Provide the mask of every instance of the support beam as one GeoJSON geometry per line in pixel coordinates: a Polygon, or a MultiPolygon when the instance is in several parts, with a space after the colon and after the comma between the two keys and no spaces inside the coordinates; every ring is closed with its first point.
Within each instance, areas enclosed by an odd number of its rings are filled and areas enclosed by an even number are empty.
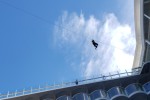
{"type": "Polygon", "coordinates": [[[145,1],[144,4],[150,3],[150,1],[145,1]]]}
{"type": "Polygon", "coordinates": [[[150,47],[150,41],[149,40],[145,40],[145,41],[150,47]]]}
{"type": "Polygon", "coordinates": [[[150,20],[150,17],[148,15],[144,14],[144,16],[150,20]]]}

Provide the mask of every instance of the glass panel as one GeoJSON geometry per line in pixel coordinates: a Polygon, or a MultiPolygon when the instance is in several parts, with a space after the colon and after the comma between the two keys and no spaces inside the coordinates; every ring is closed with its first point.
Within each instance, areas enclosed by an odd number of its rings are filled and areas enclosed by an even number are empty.
{"type": "Polygon", "coordinates": [[[109,91],[108,89],[108,94],[110,98],[114,97],[114,96],[122,94],[125,95],[124,91],[122,87],[115,87],[111,88],[109,91]]]}
{"type": "Polygon", "coordinates": [[[84,93],[79,93],[73,96],[73,100],[88,100],[88,95],[84,93]]]}
{"type": "Polygon", "coordinates": [[[97,90],[93,92],[90,94],[90,96],[91,100],[99,99],[106,98],[106,92],[103,90],[97,90]]]}
{"type": "Polygon", "coordinates": [[[97,91],[93,92],[90,96],[91,100],[95,100],[96,98],[100,98],[100,94],[99,91],[97,91]]]}
{"type": "Polygon", "coordinates": [[[89,100],[88,97],[89,96],[85,94],[84,96],[84,100],[89,100]]]}
{"type": "Polygon", "coordinates": [[[101,97],[106,98],[107,96],[106,92],[103,90],[100,91],[101,97]]]}
{"type": "Polygon", "coordinates": [[[145,84],[144,83],[143,88],[144,88],[146,92],[150,92],[150,82],[149,82],[145,84]]]}
{"type": "Polygon", "coordinates": [[[142,86],[140,84],[134,83],[135,84],[131,84],[126,87],[126,89],[125,89],[127,94],[130,95],[135,92],[138,91],[143,91],[142,86]]]}

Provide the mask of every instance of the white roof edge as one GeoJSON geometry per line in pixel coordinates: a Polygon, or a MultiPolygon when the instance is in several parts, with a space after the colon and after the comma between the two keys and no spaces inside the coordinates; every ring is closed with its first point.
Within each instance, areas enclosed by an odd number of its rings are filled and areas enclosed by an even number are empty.
{"type": "Polygon", "coordinates": [[[143,26],[144,28],[143,23],[143,0],[134,0],[134,13],[135,27],[136,41],[136,46],[134,60],[132,69],[133,68],[134,68],[142,66],[144,54],[145,47],[144,42],[144,31],[143,26]]]}

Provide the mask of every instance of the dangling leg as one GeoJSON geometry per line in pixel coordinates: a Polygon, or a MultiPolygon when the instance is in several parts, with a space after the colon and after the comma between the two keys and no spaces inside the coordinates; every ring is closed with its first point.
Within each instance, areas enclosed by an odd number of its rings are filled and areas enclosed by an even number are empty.
{"type": "Polygon", "coordinates": [[[96,49],[98,46],[97,42],[95,45],[96,49]]]}
{"type": "Polygon", "coordinates": [[[95,45],[95,49],[97,49],[97,45],[95,45]]]}

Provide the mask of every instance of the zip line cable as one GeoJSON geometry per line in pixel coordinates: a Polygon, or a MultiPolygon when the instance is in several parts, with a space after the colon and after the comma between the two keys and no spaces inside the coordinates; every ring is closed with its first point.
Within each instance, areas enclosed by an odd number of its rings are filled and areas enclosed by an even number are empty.
{"type": "Polygon", "coordinates": [[[3,1],[0,0],[0,3],[4,4],[8,6],[16,9],[26,14],[34,17],[46,23],[50,24],[49,20],[47,20],[43,18],[32,13],[21,8],[15,6],[7,2],[3,1]]]}
{"type": "Polygon", "coordinates": [[[0,3],[4,4],[17,10],[31,16],[44,22],[52,26],[54,25],[60,27],[62,27],[63,30],[66,30],[72,32],[61,25],[58,25],[49,20],[44,19],[44,18],[34,14],[30,12],[18,7],[11,4],[7,2],[0,0],[0,3]]]}
{"type": "MultiPolygon", "coordinates": [[[[65,30],[69,32],[73,33],[75,33],[65,27],[61,25],[57,25],[57,24],[52,22],[52,21],[44,19],[44,18],[34,14],[21,8],[15,6],[7,2],[0,0],[0,3],[4,4],[15,9],[20,11],[26,14],[36,18],[37,19],[38,19],[52,26],[62,27],[62,30],[65,30]]],[[[115,46],[105,43],[104,43],[100,41],[99,43],[105,46],[106,46],[110,47],[109,46],[113,47],[122,51],[124,51],[124,50],[115,46]]],[[[126,53],[131,54],[129,52],[126,53]]],[[[125,52],[126,52],[126,51],[125,50],[125,52]]]]}

